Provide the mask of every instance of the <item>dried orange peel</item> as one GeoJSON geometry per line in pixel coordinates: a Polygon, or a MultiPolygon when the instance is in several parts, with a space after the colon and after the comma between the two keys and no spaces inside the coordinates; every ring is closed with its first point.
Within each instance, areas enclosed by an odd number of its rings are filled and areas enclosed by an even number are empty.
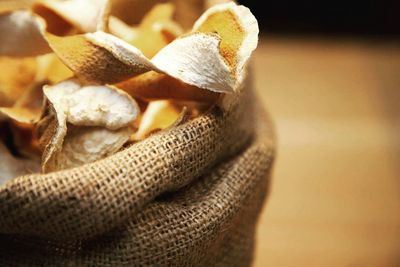
{"type": "Polygon", "coordinates": [[[177,23],[173,21],[174,6],[170,3],[164,3],[162,4],[156,4],[144,18],[139,25],[135,27],[131,27],[127,25],[122,21],[114,17],[110,17],[109,24],[109,29],[110,33],[120,38],[139,49],[146,57],[151,58],[161,49],[179,36],[183,34],[183,30],[177,23]]]}
{"type": "Polygon", "coordinates": [[[46,25],[45,21],[40,17],[27,10],[18,10],[11,12],[7,12],[0,14],[0,56],[24,57],[35,56],[51,52],[51,50],[47,42],[44,38],[43,35],[46,25]]]}
{"type": "Polygon", "coordinates": [[[217,92],[227,93],[235,91],[245,75],[244,67],[257,44],[258,28],[257,21],[248,9],[232,2],[230,3],[217,5],[211,8],[196,22],[192,32],[177,39],[163,48],[150,60],[137,48],[118,38],[102,31],[70,36],[57,36],[44,31],[45,27],[36,21],[31,19],[32,24],[42,29],[40,32],[46,39],[51,48],[60,58],[78,77],[88,81],[100,83],[117,83],[148,71],[154,71],[168,75],[190,85],[217,92]]]}
{"type": "Polygon", "coordinates": [[[59,0],[39,0],[34,3],[32,8],[37,13],[44,17],[48,24],[51,25],[55,23],[64,23],[62,21],[69,24],[81,32],[92,32],[100,30],[107,30],[108,19],[110,10],[110,0],[71,0],[67,1],[59,0]]]}
{"type": "Polygon", "coordinates": [[[217,92],[227,93],[234,92],[244,76],[243,68],[257,44],[258,26],[254,17],[248,9],[233,3],[216,5],[208,10],[196,23],[191,33],[177,39],[163,48],[150,60],[138,49],[124,41],[112,35],[102,32],[89,33],[70,37],[61,37],[49,36],[48,41],[53,50],[78,77],[89,81],[103,83],[116,83],[148,71],[154,71],[168,75],[187,84],[217,92]],[[233,37],[226,33],[229,32],[234,33],[233,37]],[[100,68],[95,66],[97,64],[105,67],[100,68]],[[227,19],[230,23],[224,23],[227,19]]]}
{"type": "Polygon", "coordinates": [[[230,2],[216,5],[207,10],[194,24],[191,30],[185,33],[173,19],[174,6],[168,3],[155,5],[138,25],[132,26],[110,15],[110,0],[32,0],[22,9],[14,10],[0,7],[0,65],[12,62],[8,71],[0,75],[0,120],[10,120],[15,127],[31,135],[33,130],[37,134],[26,146],[37,147],[39,142],[42,153],[42,171],[47,172],[76,167],[114,154],[130,142],[140,140],[159,130],[170,127],[181,120],[183,108],[185,114],[197,114],[202,111],[195,107],[204,102],[208,108],[216,103],[224,108],[241,90],[246,74],[246,65],[258,42],[258,25],[256,19],[246,7],[230,2]],[[184,101],[196,101],[184,108],[184,101]],[[24,69],[24,75],[19,75],[19,69],[24,69]],[[140,99],[140,109],[134,98],[140,99]]]}
{"type": "Polygon", "coordinates": [[[139,113],[139,108],[135,101],[127,94],[117,89],[107,86],[103,86],[83,84],[75,79],[70,79],[57,84],[53,86],[44,86],[44,93],[49,102],[49,113],[43,120],[41,127],[41,142],[44,149],[42,161],[42,171],[47,172],[67,168],[74,167],[78,164],[88,163],[105,157],[121,148],[128,140],[133,131],[132,125],[139,113]],[[95,138],[100,139],[93,143],[89,137],[95,138]],[[97,153],[98,150],[107,151],[109,152],[97,153]],[[81,150],[77,151],[80,146],[81,150]]]}
{"type": "Polygon", "coordinates": [[[169,101],[165,100],[159,100],[150,102],[140,121],[140,126],[136,133],[134,134],[133,139],[138,140],[144,139],[150,134],[158,130],[167,128],[177,121],[181,114],[181,110],[173,103],[169,101]]]}

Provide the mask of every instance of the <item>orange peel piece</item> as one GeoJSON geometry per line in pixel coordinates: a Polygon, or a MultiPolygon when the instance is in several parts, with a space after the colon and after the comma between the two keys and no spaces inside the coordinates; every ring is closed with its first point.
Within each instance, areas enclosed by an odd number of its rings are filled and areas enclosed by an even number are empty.
{"type": "Polygon", "coordinates": [[[132,125],[139,113],[139,107],[131,97],[122,91],[108,86],[100,86],[83,84],[75,79],[70,79],[52,86],[44,86],[44,93],[49,102],[49,114],[39,123],[38,132],[44,152],[42,158],[42,172],[48,172],[77,166],[81,163],[88,163],[99,159],[117,151],[129,140],[129,136],[133,133],[132,125]],[[94,156],[94,151],[105,151],[94,156]],[[97,140],[93,144],[92,140],[97,140]]]}
{"type": "Polygon", "coordinates": [[[26,10],[19,10],[12,12],[8,12],[0,14],[0,55],[20,57],[34,56],[51,52],[51,50],[43,36],[42,32],[45,27],[45,21],[41,18],[26,10]]]}
{"type": "Polygon", "coordinates": [[[54,107],[57,113],[62,113],[66,118],[66,122],[70,123],[77,126],[101,126],[112,130],[116,130],[130,125],[137,117],[140,111],[136,102],[126,93],[121,90],[108,86],[103,86],[87,84],[83,84],[75,79],[70,79],[51,86],[44,86],[44,93],[46,97],[54,107]]]}
{"type": "Polygon", "coordinates": [[[195,23],[193,30],[205,33],[216,33],[221,39],[220,48],[220,52],[228,66],[230,67],[232,75],[236,76],[237,83],[241,83],[243,81],[245,74],[243,70],[252,53],[257,48],[259,30],[257,21],[248,8],[243,6],[239,6],[231,2],[229,3],[216,5],[207,10],[195,23]]]}
{"type": "Polygon", "coordinates": [[[39,0],[32,4],[32,9],[34,13],[28,10],[7,10],[5,7],[0,14],[0,44],[0,55],[17,57],[36,56],[52,52],[45,37],[47,32],[59,35],[64,35],[75,31],[74,29],[80,32],[86,32],[103,31],[107,30],[110,4],[109,0],[71,0],[67,1],[57,0],[39,0]]]}
{"type": "Polygon", "coordinates": [[[184,33],[183,30],[173,19],[174,7],[171,3],[164,3],[162,4],[157,4],[147,13],[138,26],[132,27],[129,26],[122,21],[115,17],[111,16],[109,22],[109,32],[122,39],[142,51],[145,56],[149,58],[153,57],[158,51],[184,33]]]}
{"type": "Polygon", "coordinates": [[[133,135],[133,139],[140,140],[145,138],[153,132],[167,128],[175,123],[179,119],[180,115],[180,111],[175,104],[170,101],[164,100],[150,102],[146,110],[143,114],[140,123],[138,131],[133,135]]]}
{"type": "Polygon", "coordinates": [[[44,167],[44,172],[54,171],[76,167],[102,159],[119,151],[129,139],[132,133],[132,129],[128,127],[113,131],[100,127],[83,127],[69,126],[68,132],[63,141],[63,145],[53,156],[49,162],[44,167]]]}
{"type": "Polygon", "coordinates": [[[169,3],[155,5],[143,19],[139,26],[135,28],[137,34],[133,34],[131,38],[126,41],[139,49],[149,58],[153,57],[159,50],[182,34],[183,32],[182,28],[176,23],[172,19],[174,11],[174,6],[169,3]]]}
{"type": "Polygon", "coordinates": [[[235,92],[245,75],[244,67],[257,44],[258,26],[254,17],[247,8],[231,3],[214,6],[205,13],[195,25],[192,33],[177,39],[160,50],[151,60],[145,57],[141,51],[115,36],[102,32],[98,32],[68,37],[59,37],[48,35],[48,41],[55,52],[76,75],[88,81],[103,83],[117,83],[149,71],[154,71],[168,75],[185,83],[201,88],[224,93],[235,92]],[[230,30],[235,33],[233,37],[227,34],[230,30]]]}
{"type": "Polygon", "coordinates": [[[63,37],[47,34],[47,40],[54,51],[65,64],[79,77],[84,80],[103,84],[108,83],[115,83],[129,78],[135,75],[141,74],[156,67],[145,57],[141,51],[118,38],[110,34],[99,31],[94,33],[89,33],[82,35],[63,37]]]}
{"type": "Polygon", "coordinates": [[[54,23],[59,24],[69,24],[81,32],[92,32],[100,30],[106,30],[107,28],[110,5],[110,0],[70,0],[66,1],[60,0],[38,0],[33,6],[33,10],[35,11],[45,19],[49,25],[54,23]]]}
{"type": "MultiPolygon", "coordinates": [[[[114,84],[149,71],[154,71],[168,75],[185,83],[200,88],[222,93],[235,92],[245,76],[245,66],[251,54],[257,45],[258,35],[258,28],[257,21],[248,9],[232,2],[214,6],[205,12],[196,23],[191,33],[175,40],[163,48],[150,60],[137,48],[114,36],[101,31],[79,35],[61,37],[45,32],[45,24],[38,18],[31,17],[29,21],[36,26],[36,33],[40,32],[46,39],[52,49],[69,68],[80,78],[90,82],[114,84]]],[[[154,20],[151,15],[144,21],[142,25],[151,25],[154,20]]],[[[163,11],[166,15],[161,21],[169,16],[168,12],[163,11]]],[[[159,6],[166,9],[170,6],[159,6]]]]}

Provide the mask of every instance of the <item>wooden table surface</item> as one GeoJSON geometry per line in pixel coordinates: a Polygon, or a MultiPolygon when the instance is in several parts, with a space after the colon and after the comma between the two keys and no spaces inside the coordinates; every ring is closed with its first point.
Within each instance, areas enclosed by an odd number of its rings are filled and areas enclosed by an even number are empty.
{"type": "Polygon", "coordinates": [[[261,99],[275,120],[279,144],[271,194],[262,214],[258,230],[256,259],[254,266],[289,267],[396,267],[400,266],[400,45],[393,42],[324,39],[270,37],[262,40],[255,57],[256,86],[261,99]]]}

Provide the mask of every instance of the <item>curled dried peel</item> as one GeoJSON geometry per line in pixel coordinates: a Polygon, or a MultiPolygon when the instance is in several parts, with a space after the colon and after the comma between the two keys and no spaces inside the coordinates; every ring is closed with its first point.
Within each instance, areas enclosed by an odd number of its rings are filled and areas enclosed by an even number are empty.
{"type": "Polygon", "coordinates": [[[116,83],[151,70],[167,74],[188,84],[218,92],[232,92],[234,84],[230,71],[219,52],[219,38],[213,35],[198,33],[177,39],[163,49],[150,61],[137,49],[125,42],[109,34],[102,32],[68,37],[49,36],[50,45],[67,66],[71,68],[77,76],[88,81],[102,83],[116,83]]]}
{"type": "Polygon", "coordinates": [[[146,138],[150,134],[155,131],[164,129],[170,126],[177,121],[180,116],[181,111],[172,102],[165,100],[159,100],[150,102],[146,110],[143,114],[140,123],[138,131],[133,136],[135,140],[140,140],[146,138]]]}
{"type": "Polygon", "coordinates": [[[167,74],[186,83],[219,92],[229,92],[233,83],[229,70],[219,53],[218,45],[219,41],[218,37],[211,35],[199,33],[177,39],[163,49],[150,61],[139,50],[120,39],[104,32],[98,32],[68,37],[59,37],[48,34],[48,39],[51,46],[64,63],[72,69],[76,75],[86,80],[101,83],[114,83],[125,80],[133,76],[138,75],[151,70],[167,74]]]}
{"type": "Polygon", "coordinates": [[[75,79],[71,79],[59,83],[53,86],[44,86],[44,93],[49,102],[49,113],[40,123],[38,129],[44,151],[42,159],[42,172],[48,172],[77,166],[81,163],[88,163],[109,155],[119,150],[129,138],[133,131],[131,127],[139,112],[139,108],[135,101],[127,94],[117,89],[108,86],[86,85],[75,79]],[[94,151],[99,152],[94,155],[94,151]]]}
{"type": "Polygon", "coordinates": [[[146,56],[150,58],[154,56],[158,51],[166,45],[171,42],[183,33],[183,31],[180,26],[173,21],[172,18],[174,11],[174,6],[169,3],[155,5],[150,11],[143,19],[139,26],[136,29],[136,33],[128,42],[142,51],[146,56]]]}
{"type": "Polygon", "coordinates": [[[243,67],[247,61],[257,42],[258,27],[253,15],[245,8],[232,3],[214,6],[198,22],[192,33],[177,39],[162,49],[150,61],[140,51],[117,37],[103,32],[99,32],[70,37],[59,37],[49,36],[48,41],[57,55],[73,70],[76,75],[89,81],[101,83],[116,83],[151,70],[169,75],[188,84],[201,88],[217,92],[234,92],[243,76],[243,67]],[[227,19],[227,23],[215,23],[215,16],[220,21],[227,19]],[[233,39],[226,32],[233,31],[235,34],[233,39]]]}
{"type": "Polygon", "coordinates": [[[44,20],[28,11],[24,10],[13,11],[0,14],[0,55],[23,57],[24,56],[34,56],[51,52],[51,50],[43,36],[43,32],[45,28],[45,24],[44,20]]]}
{"type": "Polygon", "coordinates": [[[40,0],[33,4],[33,9],[39,16],[27,10],[5,11],[1,12],[0,19],[0,55],[23,57],[21,56],[35,56],[50,53],[51,50],[45,37],[46,33],[49,32],[59,35],[64,35],[76,29],[82,32],[93,32],[99,30],[106,30],[108,23],[109,0],[72,0],[68,1],[52,0],[40,0]]]}
{"type": "Polygon", "coordinates": [[[30,160],[17,158],[12,155],[4,145],[4,144],[0,142],[0,185],[1,185],[12,179],[25,174],[34,173],[39,171],[40,167],[39,163],[30,160]]]}
{"type": "Polygon", "coordinates": [[[228,93],[233,91],[235,82],[233,78],[230,74],[230,71],[219,52],[219,46],[220,40],[218,36],[207,34],[195,33],[176,40],[159,52],[151,61],[163,72],[188,84],[216,92],[228,93]]]}
{"type": "Polygon", "coordinates": [[[137,27],[131,27],[125,24],[125,23],[114,17],[110,17],[109,26],[110,33],[122,39],[142,51],[145,56],[151,58],[162,48],[166,45],[171,42],[183,33],[181,27],[172,20],[174,9],[173,5],[168,3],[163,4],[158,4],[154,6],[137,27]]]}
{"type": "Polygon", "coordinates": [[[196,22],[192,31],[197,31],[205,33],[216,33],[221,37],[220,52],[228,66],[230,67],[232,75],[236,77],[237,84],[243,81],[245,74],[243,70],[252,53],[257,48],[259,30],[257,20],[248,8],[231,2],[229,3],[216,5],[207,10],[196,22]]]}
{"type": "Polygon", "coordinates": [[[120,39],[112,35],[102,32],[95,32],[82,35],[63,37],[47,34],[47,39],[51,47],[60,58],[76,75],[85,80],[100,83],[115,83],[129,78],[135,75],[141,74],[156,67],[146,59],[142,52],[120,39]]]}
{"type": "Polygon", "coordinates": [[[114,131],[109,130],[102,127],[84,127],[70,126],[68,128],[68,132],[63,141],[63,145],[52,157],[45,165],[44,172],[54,171],[76,167],[102,159],[119,151],[128,140],[133,132],[131,128],[127,127],[114,131]]]}
{"type": "Polygon", "coordinates": [[[134,121],[140,112],[137,104],[129,95],[122,91],[108,86],[88,85],[83,85],[78,81],[74,79],[70,79],[59,83],[53,86],[44,86],[44,93],[54,107],[57,113],[62,112],[66,117],[66,122],[79,126],[102,126],[114,130],[128,126],[134,121]]]}
{"type": "Polygon", "coordinates": [[[41,0],[34,3],[33,9],[47,20],[48,24],[63,23],[59,21],[61,19],[70,24],[82,32],[93,32],[99,30],[106,30],[108,21],[109,5],[110,4],[108,0],[71,0],[67,1],[55,0],[41,0]]]}

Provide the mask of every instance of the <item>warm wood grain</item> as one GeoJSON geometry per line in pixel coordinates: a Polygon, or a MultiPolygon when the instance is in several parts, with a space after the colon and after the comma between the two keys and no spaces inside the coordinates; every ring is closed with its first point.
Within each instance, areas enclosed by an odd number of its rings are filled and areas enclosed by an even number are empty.
{"type": "Polygon", "coordinates": [[[271,196],[261,218],[258,230],[258,243],[255,266],[287,267],[291,266],[324,267],[400,267],[400,46],[392,43],[382,43],[361,41],[271,38],[263,41],[255,57],[256,84],[263,102],[275,119],[279,141],[278,153],[271,196]]]}

